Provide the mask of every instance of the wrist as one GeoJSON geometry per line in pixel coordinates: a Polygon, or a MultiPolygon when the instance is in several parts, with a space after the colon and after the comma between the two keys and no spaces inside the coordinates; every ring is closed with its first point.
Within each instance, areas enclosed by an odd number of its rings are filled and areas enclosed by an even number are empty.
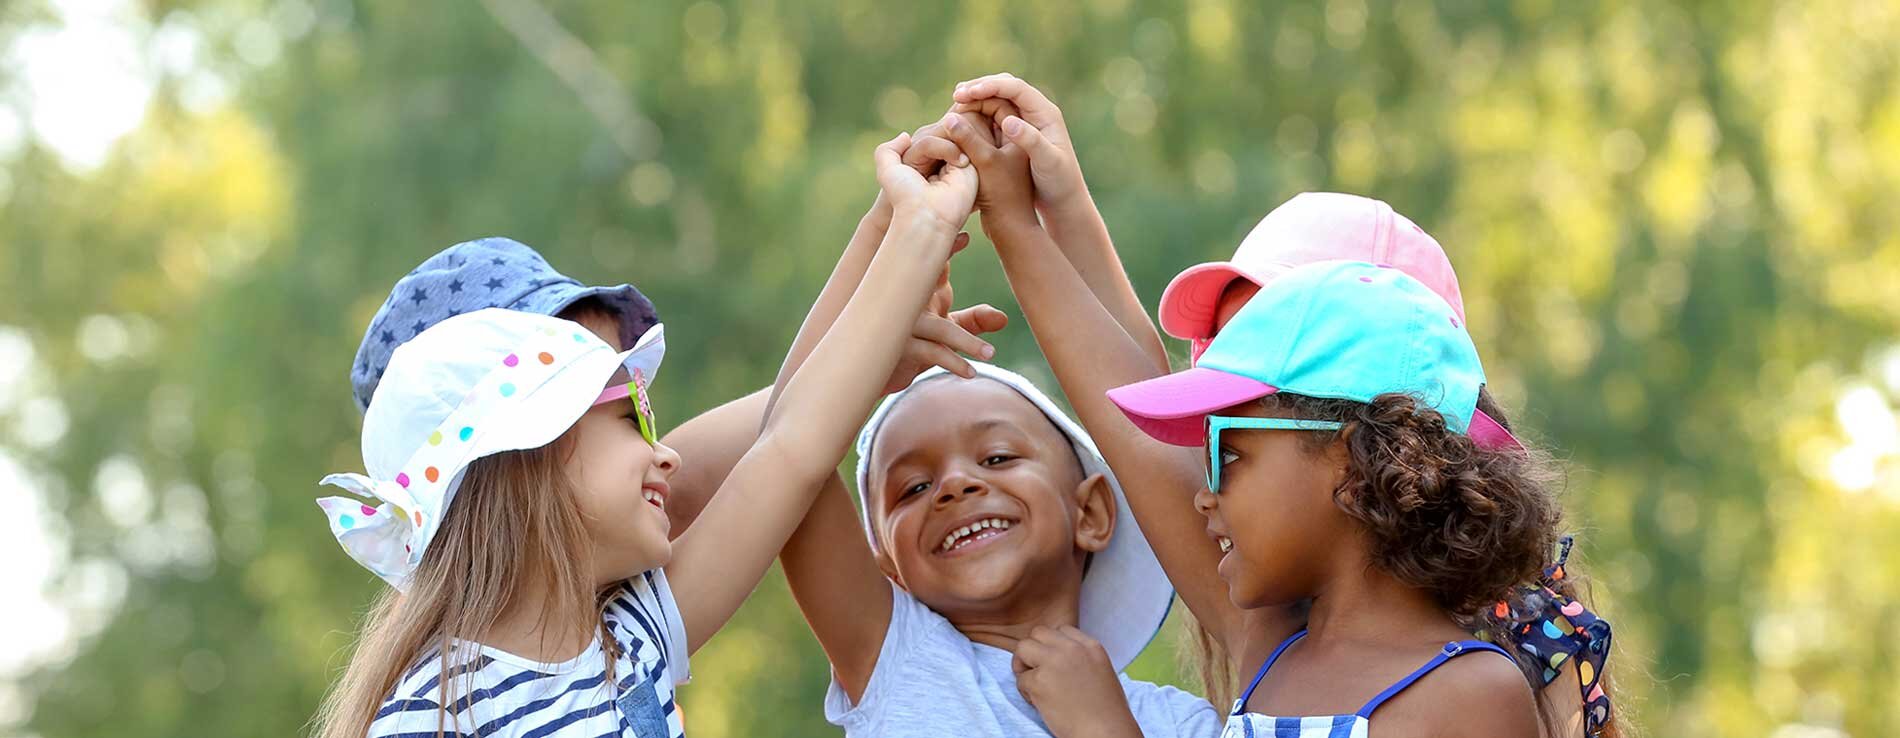
{"type": "Polygon", "coordinates": [[[888,229],[893,219],[893,210],[891,205],[880,192],[879,197],[861,218],[859,225],[860,229],[868,228],[881,230],[888,229]]]}
{"type": "Polygon", "coordinates": [[[1054,242],[1032,209],[1020,215],[1004,215],[995,218],[989,213],[983,214],[982,231],[998,250],[1010,250],[1036,247],[1054,242]]]}
{"type": "Polygon", "coordinates": [[[963,223],[951,223],[933,209],[919,205],[901,205],[893,208],[888,227],[889,231],[894,234],[901,232],[908,236],[917,237],[936,235],[951,239],[961,230],[963,223]]]}
{"type": "Polygon", "coordinates": [[[1096,204],[1089,195],[1085,186],[1078,186],[1073,193],[1057,199],[1045,200],[1038,200],[1037,209],[1043,219],[1058,229],[1098,222],[1102,219],[1096,204]]]}

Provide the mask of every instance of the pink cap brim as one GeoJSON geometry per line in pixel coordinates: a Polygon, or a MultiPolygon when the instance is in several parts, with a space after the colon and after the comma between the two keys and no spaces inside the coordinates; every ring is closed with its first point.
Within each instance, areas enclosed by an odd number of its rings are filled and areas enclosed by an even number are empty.
{"type": "Polygon", "coordinates": [[[1468,435],[1478,447],[1492,450],[1523,449],[1522,443],[1500,424],[1481,410],[1474,410],[1468,429],[1468,435]]]}
{"type": "Polygon", "coordinates": [[[1220,299],[1228,285],[1236,279],[1246,279],[1260,285],[1263,281],[1229,262],[1211,262],[1193,266],[1177,275],[1164,290],[1159,311],[1159,321],[1163,330],[1175,338],[1186,340],[1210,338],[1214,333],[1213,325],[1220,299]]]}
{"type": "Polygon", "coordinates": [[[1200,446],[1204,441],[1204,416],[1211,412],[1260,398],[1277,392],[1275,387],[1250,378],[1203,367],[1194,367],[1183,371],[1107,391],[1108,398],[1122,410],[1138,428],[1157,440],[1177,446],[1200,446]]]}

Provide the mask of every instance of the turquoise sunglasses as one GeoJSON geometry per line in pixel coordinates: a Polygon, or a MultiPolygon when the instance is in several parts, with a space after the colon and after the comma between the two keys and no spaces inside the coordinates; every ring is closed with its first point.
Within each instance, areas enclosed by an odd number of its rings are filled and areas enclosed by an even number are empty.
{"type": "Polygon", "coordinates": [[[1209,452],[1209,463],[1207,469],[1207,482],[1210,492],[1219,494],[1222,462],[1219,441],[1220,432],[1229,429],[1252,430],[1285,430],[1324,431],[1337,430],[1343,427],[1340,422],[1300,419],[1245,417],[1208,415],[1206,445],[1209,452]]]}

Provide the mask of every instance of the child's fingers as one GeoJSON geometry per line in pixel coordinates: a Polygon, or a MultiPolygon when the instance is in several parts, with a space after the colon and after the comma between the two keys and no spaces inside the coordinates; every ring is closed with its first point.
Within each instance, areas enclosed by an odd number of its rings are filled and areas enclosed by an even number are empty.
{"type": "Polygon", "coordinates": [[[910,135],[906,132],[900,132],[896,137],[876,147],[873,154],[875,166],[880,170],[890,166],[897,166],[902,165],[903,156],[908,150],[911,144],[910,135]]]}
{"type": "Polygon", "coordinates": [[[1021,110],[1024,118],[1038,127],[1062,124],[1061,111],[1049,98],[1036,88],[1010,74],[1004,73],[979,78],[959,85],[953,95],[957,102],[972,102],[993,97],[1005,98],[1021,110]]]}
{"type": "Polygon", "coordinates": [[[1006,138],[1027,153],[1030,159],[1031,168],[1046,175],[1054,174],[1063,156],[1063,152],[1048,140],[1038,129],[1021,118],[1011,116],[1002,121],[1001,127],[1006,138]]]}
{"type": "Polygon", "coordinates": [[[910,147],[903,157],[904,163],[915,168],[938,161],[951,164],[967,163],[967,159],[956,143],[949,139],[936,136],[920,136],[913,139],[910,147]]]}
{"type": "Polygon", "coordinates": [[[1070,625],[1062,625],[1057,628],[1063,637],[1069,642],[1079,655],[1096,660],[1106,660],[1106,651],[1099,641],[1078,627],[1070,625]]]}
{"type": "Polygon", "coordinates": [[[954,288],[950,280],[950,269],[947,262],[931,293],[925,309],[927,314],[937,316],[946,316],[954,302],[954,288]]]}
{"type": "Polygon", "coordinates": [[[1008,325],[1009,319],[1008,315],[995,307],[985,304],[980,304],[949,313],[947,317],[972,334],[990,333],[1002,330],[1008,325]]]}
{"type": "Polygon", "coordinates": [[[948,318],[932,314],[922,314],[913,328],[912,338],[928,341],[962,354],[987,359],[993,357],[995,351],[993,346],[948,318]]]}
{"type": "Polygon", "coordinates": [[[979,131],[977,126],[959,114],[945,118],[945,133],[963,153],[968,155],[970,161],[985,162],[998,150],[996,144],[988,140],[988,130],[979,131]]]}
{"type": "Polygon", "coordinates": [[[919,365],[935,365],[965,379],[972,379],[976,377],[975,370],[967,360],[943,344],[920,338],[912,337],[907,344],[906,356],[916,359],[919,365]]]}
{"type": "Polygon", "coordinates": [[[1021,684],[1023,673],[1037,668],[1047,661],[1048,653],[1048,646],[1032,636],[1017,643],[1012,662],[1013,671],[1019,676],[1019,684],[1021,684]]]}

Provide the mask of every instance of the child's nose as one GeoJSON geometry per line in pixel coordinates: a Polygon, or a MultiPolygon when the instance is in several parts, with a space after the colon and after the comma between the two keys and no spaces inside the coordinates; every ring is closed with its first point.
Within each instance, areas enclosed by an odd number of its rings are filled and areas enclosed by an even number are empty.
{"type": "Polygon", "coordinates": [[[1211,513],[1218,505],[1218,496],[1209,489],[1203,487],[1194,494],[1194,505],[1198,512],[1205,516],[1211,513]]]}
{"type": "Polygon", "coordinates": [[[986,491],[988,486],[974,477],[956,475],[943,479],[938,488],[937,504],[945,504],[953,501],[958,497],[986,491]]]}
{"type": "Polygon", "coordinates": [[[669,477],[678,471],[683,462],[678,453],[670,447],[660,443],[654,443],[653,464],[661,469],[663,474],[669,477]]]}

